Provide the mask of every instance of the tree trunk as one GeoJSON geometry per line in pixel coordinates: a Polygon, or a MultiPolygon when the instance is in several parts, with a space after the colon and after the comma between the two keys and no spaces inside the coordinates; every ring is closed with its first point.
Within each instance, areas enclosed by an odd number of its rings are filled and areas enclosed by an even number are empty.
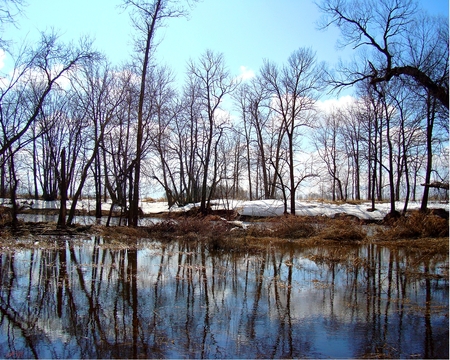
{"type": "Polygon", "coordinates": [[[390,201],[390,213],[393,214],[396,212],[395,207],[395,195],[396,197],[395,191],[394,174],[393,153],[393,149],[392,142],[390,136],[390,116],[388,113],[387,105],[385,102],[386,122],[386,138],[388,146],[388,157],[389,169],[388,173],[389,177],[390,201]]]}
{"type": "Polygon", "coordinates": [[[155,5],[154,14],[153,12],[151,23],[147,25],[147,35],[144,52],[144,58],[142,64],[142,68],[138,110],[137,139],[136,142],[136,155],[134,167],[134,175],[132,191],[132,197],[130,198],[129,221],[129,226],[137,226],[139,217],[140,176],[141,170],[143,134],[143,110],[145,98],[146,85],[146,81],[150,57],[150,51],[151,45],[154,35],[156,22],[157,22],[161,8],[161,0],[158,0],[155,5]]]}
{"type": "Polygon", "coordinates": [[[66,215],[67,211],[66,207],[67,199],[67,190],[66,167],[66,153],[64,147],[61,152],[61,159],[60,182],[60,204],[59,215],[57,224],[57,228],[62,229],[66,229],[66,215]]]}
{"type": "Polygon", "coordinates": [[[207,206],[207,180],[211,155],[211,148],[213,137],[213,126],[214,124],[213,119],[211,114],[209,117],[209,127],[210,125],[207,147],[205,157],[204,170],[202,184],[201,194],[201,198],[200,211],[203,215],[206,215],[208,211],[207,206]]]}
{"type": "MultiPolygon", "coordinates": [[[[429,184],[431,180],[432,164],[432,138],[434,121],[435,115],[436,103],[436,99],[433,99],[429,94],[427,101],[427,126],[426,130],[427,148],[427,159],[425,175],[425,184],[429,184]]],[[[426,213],[428,204],[429,192],[430,187],[425,185],[424,189],[420,211],[426,213]]]]}
{"type": "Polygon", "coordinates": [[[98,150],[97,153],[95,157],[94,166],[95,172],[94,170],[95,192],[95,215],[96,219],[101,219],[102,215],[102,206],[101,173],[101,168],[99,152],[98,150]]]}
{"type": "Polygon", "coordinates": [[[16,176],[14,160],[14,154],[10,149],[10,193],[12,208],[12,213],[11,211],[12,219],[12,227],[15,231],[18,227],[18,217],[17,219],[18,211],[18,207],[16,195],[17,195],[18,180],[16,176]]]}
{"type": "MultiPolygon", "coordinates": [[[[295,177],[294,168],[294,160],[293,137],[293,127],[292,125],[291,131],[288,135],[289,145],[289,158],[290,192],[290,213],[295,216],[296,210],[296,201],[295,197],[296,191],[295,177]]],[[[294,124],[294,119],[292,119],[292,124],[294,124]]]]}

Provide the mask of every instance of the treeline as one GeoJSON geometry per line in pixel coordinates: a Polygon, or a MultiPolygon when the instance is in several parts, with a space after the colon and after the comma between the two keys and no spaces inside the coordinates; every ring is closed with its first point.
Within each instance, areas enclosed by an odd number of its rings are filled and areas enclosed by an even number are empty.
{"type": "Polygon", "coordinates": [[[106,200],[128,212],[129,225],[137,225],[140,203],[144,188],[162,188],[169,205],[198,202],[202,213],[207,214],[214,198],[284,199],[286,213],[295,214],[295,202],[303,182],[319,190],[313,195],[334,200],[365,199],[391,201],[391,211],[395,213],[395,201],[401,199],[412,200],[421,195],[423,211],[427,206],[430,186],[431,182],[448,183],[448,19],[420,16],[411,1],[375,1],[363,16],[346,2],[329,0],[321,3],[325,27],[335,23],[342,28],[342,42],[368,48],[355,63],[331,70],[317,60],[313,49],[299,48],[281,65],[266,59],[256,76],[247,81],[229,73],[223,54],[208,50],[187,64],[184,85],[179,89],[170,68],[158,65],[154,58],[155,34],[162,22],[187,13],[169,0],[154,0],[150,4],[138,1],[125,1],[136,27],[137,61],[120,67],[111,66],[106,58],[93,50],[89,41],[65,45],[53,34],[43,34],[40,43],[15,55],[14,71],[2,79],[0,98],[1,137],[0,142],[0,197],[11,197],[15,213],[17,193],[47,200],[61,199],[60,227],[72,224],[77,202],[84,193],[96,198],[96,216],[101,217],[101,203],[106,200]],[[346,105],[327,110],[320,108],[318,100],[328,91],[352,85],[357,96],[346,105]],[[72,198],[71,208],[66,210],[64,201],[72,198]]]}

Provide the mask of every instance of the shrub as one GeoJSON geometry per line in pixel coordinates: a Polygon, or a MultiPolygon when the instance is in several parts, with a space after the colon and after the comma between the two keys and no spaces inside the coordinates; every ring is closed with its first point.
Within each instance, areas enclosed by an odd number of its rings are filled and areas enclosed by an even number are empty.
{"type": "Polygon", "coordinates": [[[378,231],[377,236],[387,240],[427,238],[445,237],[449,236],[449,220],[433,214],[425,214],[418,211],[415,211],[401,217],[394,222],[391,227],[384,229],[378,231]]]}

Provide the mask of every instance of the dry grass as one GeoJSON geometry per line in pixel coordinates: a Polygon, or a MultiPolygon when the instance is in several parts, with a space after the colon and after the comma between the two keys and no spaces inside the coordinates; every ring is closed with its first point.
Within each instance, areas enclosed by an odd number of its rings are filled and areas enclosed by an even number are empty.
{"type": "Polygon", "coordinates": [[[325,226],[323,226],[317,236],[318,238],[326,240],[343,241],[361,241],[368,237],[366,233],[360,225],[356,224],[354,220],[350,219],[327,219],[325,226]]]}
{"type": "MultiPolygon", "coordinates": [[[[66,233],[58,233],[54,224],[22,224],[22,230],[37,235],[74,235],[84,233],[93,234],[102,236],[109,241],[122,242],[125,246],[134,244],[139,238],[144,240],[201,242],[211,250],[241,252],[258,251],[272,247],[286,247],[325,246],[335,243],[375,242],[383,246],[411,248],[427,251],[431,247],[433,253],[448,253],[448,237],[449,233],[448,220],[432,214],[425,215],[418,212],[410,212],[408,216],[399,218],[392,225],[373,225],[370,229],[377,229],[367,235],[367,227],[361,225],[361,222],[350,217],[344,217],[332,219],[326,217],[286,216],[265,219],[261,222],[255,222],[246,229],[235,227],[236,223],[225,221],[217,216],[180,216],[173,219],[168,219],[147,227],[131,227],[121,226],[107,227],[95,225],[89,227],[69,228],[66,233]]],[[[0,226],[0,242],[9,235],[7,226],[0,226]]],[[[0,212],[4,221],[8,221],[8,211],[0,212]]]]}
{"type": "Polygon", "coordinates": [[[0,206],[0,226],[3,226],[8,223],[12,221],[11,213],[11,209],[7,207],[3,206],[0,206]]]}
{"type": "Polygon", "coordinates": [[[312,217],[286,216],[276,220],[273,235],[284,239],[308,239],[313,238],[317,241],[323,240],[346,241],[360,241],[366,239],[366,233],[357,221],[350,217],[345,217],[341,219],[331,219],[327,217],[312,217]]]}
{"type": "Polygon", "coordinates": [[[376,239],[387,240],[413,239],[428,238],[434,238],[449,237],[449,220],[432,214],[424,214],[418,211],[414,211],[406,216],[403,216],[396,220],[390,227],[379,229],[376,235],[376,239]]]}
{"type": "Polygon", "coordinates": [[[301,217],[293,215],[287,215],[276,219],[274,228],[273,229],[273,236],[284,238],[292,239],[307,238],[311,237],[317,233],[317,223],[321,220],[318,218],[315,219],[310,217],[301,217]]]}

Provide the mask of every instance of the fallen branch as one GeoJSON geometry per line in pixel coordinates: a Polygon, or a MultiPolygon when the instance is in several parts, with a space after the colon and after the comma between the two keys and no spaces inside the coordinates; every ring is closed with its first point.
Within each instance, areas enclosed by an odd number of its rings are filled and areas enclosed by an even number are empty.
{"type": "Polygon", "coordinates": [[[449,183],[441,182],[438,181],[427,184],[421,184],[422,186],[436,188],[444,189],[449,190],[449,183]]]}

